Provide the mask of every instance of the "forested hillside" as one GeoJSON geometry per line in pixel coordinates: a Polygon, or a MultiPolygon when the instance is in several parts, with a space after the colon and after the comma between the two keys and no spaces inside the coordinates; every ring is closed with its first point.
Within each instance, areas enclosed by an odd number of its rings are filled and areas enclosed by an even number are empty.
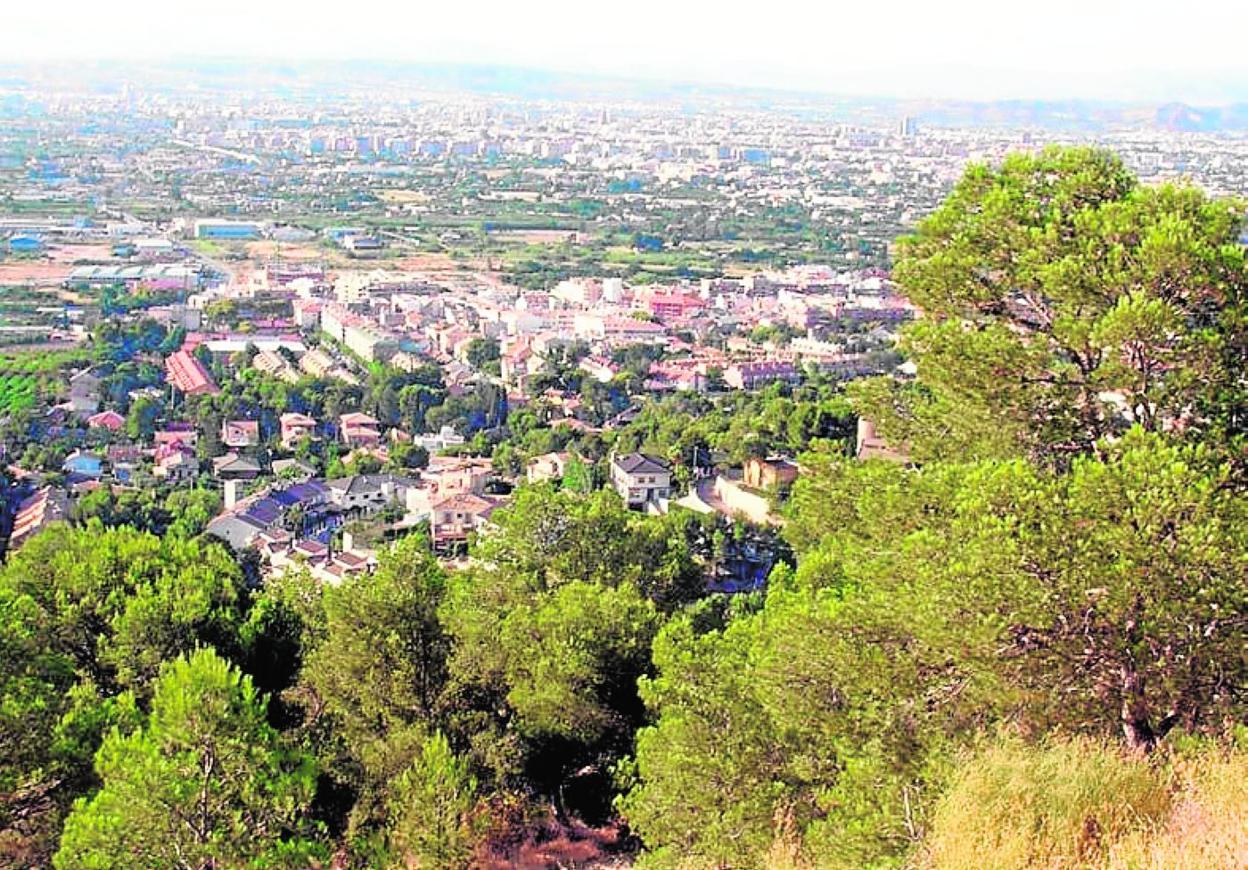
{"type": "Polygon", "coordinates": [[[895,278],[924,316],[907,329],[902,347],[918,377],[862,380],[846,387],[845,398],[906,461],[856,460],[837,442],[816,440],[802,458],[782,534],[796,558],[775,568],[764,592],[707,594],[705,530],[693,515],[630,513],[615,494],[525,485],[453,568],[437,562],[419,534],[389,548],[375,573],[327,587],[298,572],[260,586],[220,542],[89,524],[53,526],[14,555],[0,572],[0,851],[7,865],[69,868],[638,866],[652,868],[1244,867],[1248,858],[1248,287],[1241,206],[1186,187],[1142,187],[1110,153],[1060,149],[970,169],[942,207],[897,244],[895,278]]]}

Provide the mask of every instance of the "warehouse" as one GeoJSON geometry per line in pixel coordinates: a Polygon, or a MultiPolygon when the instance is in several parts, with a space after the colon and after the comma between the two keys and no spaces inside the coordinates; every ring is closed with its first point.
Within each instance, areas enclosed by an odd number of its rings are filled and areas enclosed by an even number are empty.
{"type": "Polygon", "coordinates": [[[194,227],[194,237],[198,239],[233,240],[245,240],[258,238],[262,235],[263,224],[252,222],[206,219],[196,220],[194,227]]]}

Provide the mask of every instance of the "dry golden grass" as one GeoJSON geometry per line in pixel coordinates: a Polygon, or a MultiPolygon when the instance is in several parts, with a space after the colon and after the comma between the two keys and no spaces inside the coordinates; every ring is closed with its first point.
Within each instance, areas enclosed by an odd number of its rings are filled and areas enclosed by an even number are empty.
{"type": "Polygon", "coordinates": [[[1248,757],[1241,753],[1210,754],[1176,764],[1179,783],[1170,811],[1162,826],[1135,831],[1110,850],[1108,867],[1114,870],[1217,870],[1225,868],[1248,868],[1248,757]]]}
{"type": "MultiPolygon", "coordinates": [[[[1011,736],[992,743],[961,766],[934,812],[931,827],[923,846],[906,865],[911,870],[1248,870],[1248,752],[1219,748],[1211,743],[1184,751],[1147,758],[1124,752],[1118,745],[1086,739],[1055,740],[1038,745],[1011,736]]],[[[769,870],[843,870],[844,864],[810,851],[790,814],[777,813],[772,845],[747,866],[769,870]]],[[[691,856],[671,862],[667,865],[683,870],[725,870],[726,865],[691,856]]]]}
{"type": "Polygon", "coordinates": [[[960,770],[935,813],[931,832],[914,866],[927,870],[1062,870],[1097,867],[1106,870],[1241,870],[1248,867],[1248,756],[1209,748],[1192,757],[1148,759],[1122,752],[1118,747],[1087,740],[1057,741],[1038,747],[1007,739],[987,749],[960,770]]]}
{"type": "Polygon", "coordinates": [[[800,835],[797,830],[791,813],[783,811],[777,813],[775,821],[775,837],[764,859],[764,866],[770,870],[814,870],[814,866],[805,856],[800,835]]]}

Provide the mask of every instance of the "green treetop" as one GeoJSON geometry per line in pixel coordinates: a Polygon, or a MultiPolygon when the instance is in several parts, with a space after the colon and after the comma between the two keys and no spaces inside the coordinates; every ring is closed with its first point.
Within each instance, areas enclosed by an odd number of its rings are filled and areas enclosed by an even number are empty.
{"type": "Polygon", "coordinates": [[[1248,362],[1248,273],[1241,243],[1242,209],[1238,203],[1210,199],[1194,186],[1141,187],[1113,154],[1088,148],[1051,148],[1038,155],[1012,155],[998,168],[972,166],[943,205],[899,243],[895,277],[904,293],[924,311],[924,317],[905,331],[903,347],[918,365],[918,385],[858,387],[861,407],[892,441],[908,441],[916,458],[1017,455],[1060,456],[1091,450],[1098,440],[1136,423],[1148,431],[1178,428],[1220,436],[1243,436],[1248,410],[1248,392],[1241,376],[1248,362]]]}
{"type": "Polygon", "coordinates": [[[148,724],[129,734],[113,730],[96,756],[96,770],[103,784],[92,798],[79,800],[68,819],[54,863],[58,870],[111,867],[200,870],[206,867],[307,867],[319,852],[304,835],[302,819],[314,791],[316,771],[310,756],[289,750],[265,720],[265,702],[248,679],[208,649],[168,664],[157,683],[148,724]]]}

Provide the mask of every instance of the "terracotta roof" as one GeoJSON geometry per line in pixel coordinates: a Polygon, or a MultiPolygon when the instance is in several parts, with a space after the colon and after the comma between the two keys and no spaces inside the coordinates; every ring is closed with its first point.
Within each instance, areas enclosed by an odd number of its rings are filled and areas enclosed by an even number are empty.
{"type": "Polygon", "coordinates": [[[87,420],[87,426],[94,428],[105,428],[113,430],[120,429],[125,423],[125,418],[117,412],[111,410],[107,410],[90,416],[87,420]]]}
{"type": "Polygon", "coordinates": [[[182,392],[190,394],[213,393],[219,392],[219,389],[201,362],[186,350],[180,350],[167,358],[165,362],[168,381],[182,392]]]}
{"type": "Polygon", "coordinates": [[[496,507],[495,503],[470,493],[458,493],[439,500],[432,505],[434,511],[452,511],[484,516],[489,514],[496,507]]]}
{"type": "Polygon", "coordinates": [[[16,514],[10,538],[10,548],[14,549],[21,545],[26,539],[49,523],[67,517],[69,510],[68,500],[61,491],[46,487],[21,502],[16,514]]]}

